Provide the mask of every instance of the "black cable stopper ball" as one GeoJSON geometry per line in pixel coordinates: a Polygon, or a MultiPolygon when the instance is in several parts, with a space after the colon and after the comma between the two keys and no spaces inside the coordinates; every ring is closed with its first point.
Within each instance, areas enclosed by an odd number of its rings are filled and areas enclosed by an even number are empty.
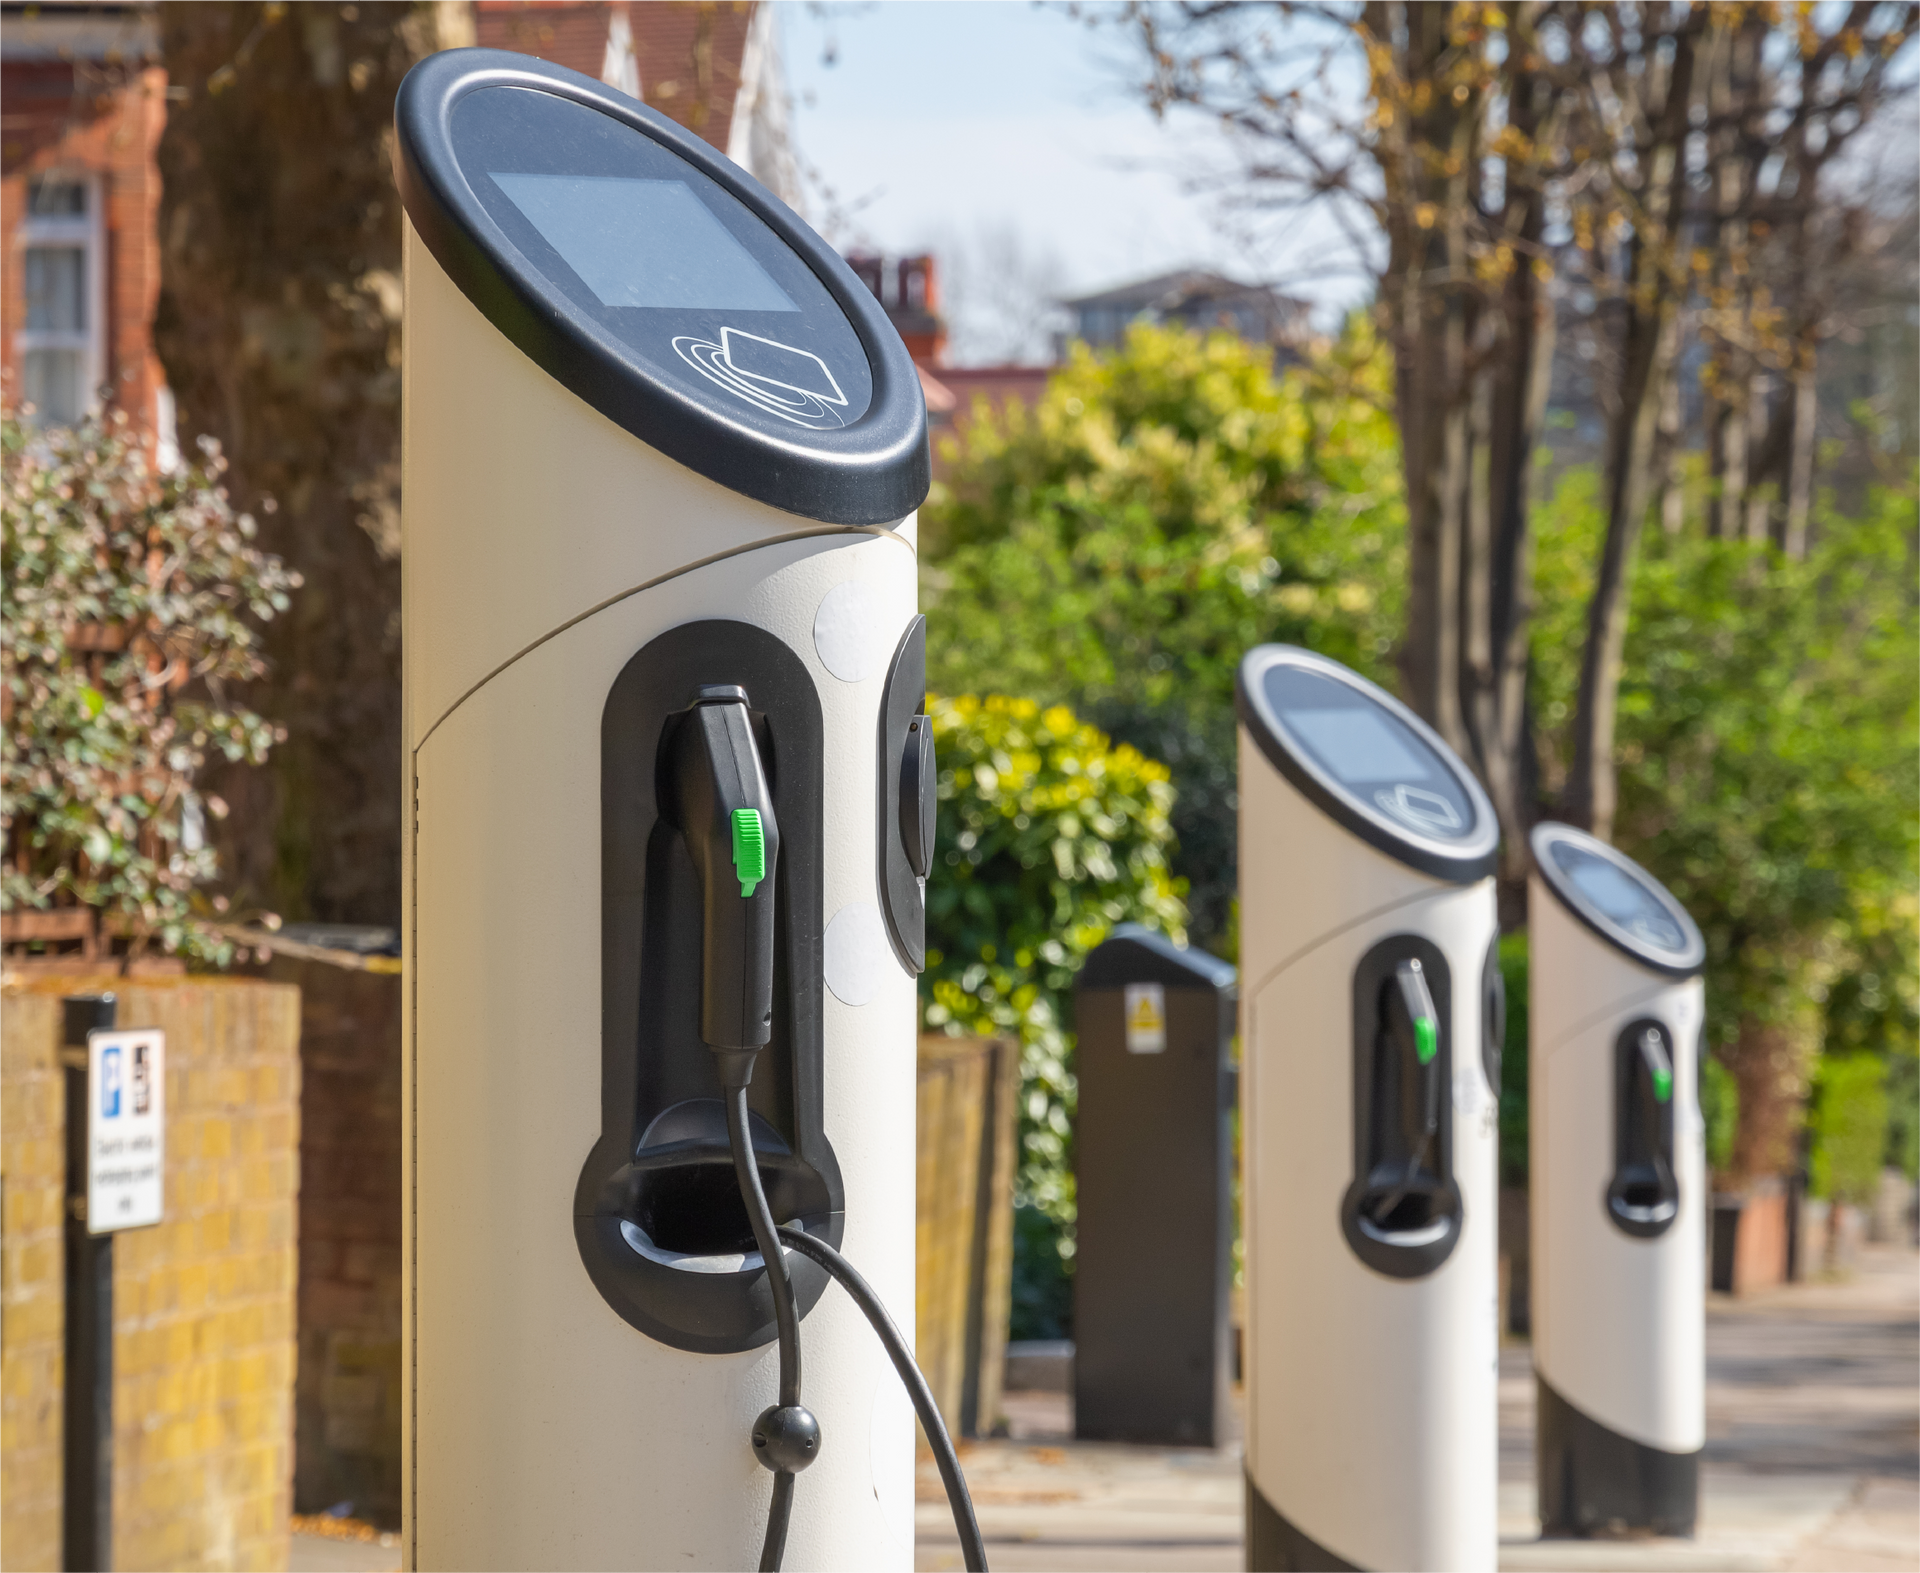
{"type": "Polygon", "coordinates": [[[800,1405],[770,1407],[760,1415],[753,1426],[752,1441],[756,1457],[768,1470],[796,1472],[803,1470],[818,1457],[821,1437],[819,1423],[810,1410],[800,1405]]]}

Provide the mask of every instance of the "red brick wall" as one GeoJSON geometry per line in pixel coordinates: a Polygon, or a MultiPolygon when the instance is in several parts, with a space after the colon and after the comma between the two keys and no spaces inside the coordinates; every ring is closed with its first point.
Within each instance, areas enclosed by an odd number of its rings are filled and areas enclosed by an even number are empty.
{"type": "MultiPolygon", "coordinates": [[[[724,151],[727,145],[748,32],[755,7],[751,0],[647,0],[618,7],[628,12],[643,101],[724,151]]],[[[517,0],[476,0],[476,43],[526,53],[598,78],[604,61],[612,4],[546,4],[517,0]]]]}
{"type": "Polygon", "coordinates": [[[297,1512],[316,1512],[350,1501],[355,1516],[397,1528],[400,1518],[401,1422],[401,978],[276,957],[265,970],[268,978],[299,985],[301,1084],[298,1333],[294,1499],[297,1512]]]}
{"type": "MultiPolygon", "coordinates": [[[[150,327],[161,281],[156,225],[161,188],[153,154],[165,123],[166,72],[157,67],[119,69],[85,64],[8,61],[0,69],[0,98],[6,106],[0,132],[0,243],[9,262],[15,257],[14,234],[24,214],[28,179],[52,169],[98,175],[103,196],[107,275],[106,372],[116,402],[145,432],[151,430],[156,394],[165,379],[152,347],[150,327]]],[[[9,400],[20,370],[13,336],[24,315],[21,269],[12,265],[0,270],[0,362],[6,374],[9,400]]]]}
{"type": "Polygon", "coordinates": [[[481,47],[514,50],[599,78],[608,38],[610,6],[602,3],[584,4],[525,3],[521,0],[479,0],[475,7],[476,43],[481,47]]]}
{"type": "Polygon", "coordinates": [[[728,144],[732,115],[741,83],[740,73],[754,5],[741,0],[657,0],[630,6],[637,63],[644,98],[647,103],[724,152],[728,144]]]}
{"type": "Polygon", "coordinates": [[[1787,1194],[1777,1181],[1774,1185],[1749,1194],[1737,1225],[1732,1292],[1739,1296],[1786,1282],[1787,1236],[1787,1194]]]}

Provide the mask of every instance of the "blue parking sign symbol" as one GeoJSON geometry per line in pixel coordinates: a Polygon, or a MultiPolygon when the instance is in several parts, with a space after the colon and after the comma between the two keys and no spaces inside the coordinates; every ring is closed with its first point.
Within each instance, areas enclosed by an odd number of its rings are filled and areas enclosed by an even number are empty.
{"type": "Polygon", "coordinates": [[[103,1118],[117,1118],[120,1113],[122,1078],[121,1073],[122,1057],[121,1050],[116,1046],[110,1046],[103,1051],[101,1062],[101,1114],[103,1118]]]}

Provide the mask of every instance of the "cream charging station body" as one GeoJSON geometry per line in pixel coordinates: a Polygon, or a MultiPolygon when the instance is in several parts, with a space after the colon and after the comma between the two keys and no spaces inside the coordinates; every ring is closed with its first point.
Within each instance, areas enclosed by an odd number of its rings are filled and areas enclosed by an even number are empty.
{"type": "Polygon", "coordinates": [[[1612,847],[1572,827],[1548,823],[1533,831],[1529,971],[1532,1327],[1538,1403],[1536,1456],[1543,1532],[1584,1536],[1634,1531],[1690,1536],[1696,1523],[1699,1454],[1704,1442],[1704,1261],[1706,1217],[1704,1135],[1697,1090],[1704,997],[1704,940],[1688,914],[1657,880],[1612,847]]]}
{"type": "Polygon", "coordinates": [[[1497,1094],[1502,1009],[1492,868],[1499,834],[1488,799],[1443,741],[1399,702],[1337,663],[1288,646],[1261,646],[1245,656],[1238,672],[1244,1216],[1247,1304],[1247,1565],[1253,1569],[1493,1569],[1497,1544],[1497,1094]]]}
{"type": "MultiPolygon", "coordinates": [[[[931,822],[913,515],[929,484],[924,407],[913,365],[877,304],[840,259],[772,196],[686,131],[598,82],[518,54],[464,49],[423,61],[399,94],[396,167],[406,211],[404,503],[408,849],[405,1467],[408,1565],[424,1568],[739,1568],[756,1564],[770,1490],[748,1434],[775,1397],[774,1300],[729,1155],[715,1044],[751,1047],[750,1140],[775,1219],[844,1248],[893,1307],[914,1303],[915,1002],[931,822]]],[[[908,1568],[912,1564],[913,1413],[861,1315],[812,1262],[787,1250],[821,1451],[792,1496],[790,1566],[908,1568]]]]}

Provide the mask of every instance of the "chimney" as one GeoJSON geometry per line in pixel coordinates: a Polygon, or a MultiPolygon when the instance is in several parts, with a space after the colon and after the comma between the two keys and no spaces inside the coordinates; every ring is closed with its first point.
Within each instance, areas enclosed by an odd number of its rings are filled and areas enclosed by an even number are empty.
{"type": "Polygon", "coordinates": [[[935,258],[929,254],[899,258],[896,269],[897,296],[888,311],[911,356],[917,364],[938,366],[944,363],[946,328],[940,313],[935,258]]]}

